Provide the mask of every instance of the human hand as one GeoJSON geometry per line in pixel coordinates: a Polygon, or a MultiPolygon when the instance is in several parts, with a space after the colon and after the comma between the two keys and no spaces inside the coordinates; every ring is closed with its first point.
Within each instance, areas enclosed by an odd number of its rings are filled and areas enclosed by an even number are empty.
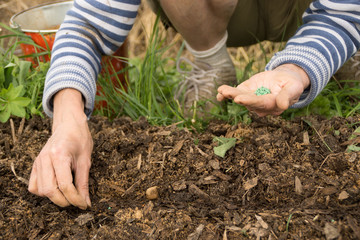
{"type": "Polygon", "coordinates": [[[54,101],[54,110],[53,131],[51,136],[37,157],[33,165],[30,177],[28,190],[32,193],[43,197],[47,197],[58,206],[63,207],[69,206],[70,204],[78,207],[84,209],[91,206],[88,187],[89,170],[91,165],[91,155],[93,143],[87,123],[87,119],[84,113],[81,94],[75,90],[71,89],[65,89],[56,94],[54,101]],[[74,174],[74,180],[72,173],[74,174]]]}
{"type": "Polygon", "coordinates": [[[225,85],[220,86],[218,89],[217,100],[222,101],[225,99],[233,99],[234,102],[245,106],[250,111],[254,112],[261,117],[268,115],[279,115],[299,100],[300,97],[303,92],[310,84],[309,77],[303,69],[293,64],[284,64],[271,71],[267,71],[256,74],[236,87],[232,87],[225,85]],[[270,89],[271,93],[264,95],[258,96],[254,93],[258,88],[263,86],[270,89]]]}

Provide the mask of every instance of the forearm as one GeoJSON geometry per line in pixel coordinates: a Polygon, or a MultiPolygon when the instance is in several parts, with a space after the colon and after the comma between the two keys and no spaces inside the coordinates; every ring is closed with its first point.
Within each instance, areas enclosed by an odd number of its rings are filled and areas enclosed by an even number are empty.
{"type": "Polygon", "coordinates": [[[286,64],[294,64],[302,68],[308,75],[311,83],[309,89],[302,94],[299,102],[293,105],[293,107],[303,107],[312,102],[315,98],[323,89],[326,85],[331,77],[344,63],[348,59],[360,48],[360,31],[355,26],[360,23],[360,2],[356,2],[347,0],[335,1],[314,1],[305,13],[303,17],[304,23],[298,30],[294,37],[289,40],[284,50],[274,55],[274,56],[266,67],[266,70],[272,70],[281,65],[286,64]]]}
{"type": "Polygon", "coordinates": [[[89,118],[94,107],[96,88],[96,80],[101,68],[101,56],[105,54],[111,54],[119,48],[123,43],[135,20],[140,0],[127,1],[117,0],[100,1],[90,0],[74,0],[74,7],[67,14],[64,21],[57,34],[52,52],[51,66],[48,72],[46,79],[43,98],[43,106],[45,113],[51,117],[53,116],[53,97],[61,90],[65,88],[72,88],[78,90],[82,95],[84,99],[84,112],[89,118]]]}
{"type": "Polygon", "coordinates": [[[59,125],[64,122],[70,121],[74,121],[80,124],[83,124],[87,122],[87,117],[84,112],[84,104],[82,94],[78,91],[74,89],[68,88],[70,89],[64,89],[60,91],[55,95],[54,100],[53,122],[52,131],[54,132],[59,125]]]}

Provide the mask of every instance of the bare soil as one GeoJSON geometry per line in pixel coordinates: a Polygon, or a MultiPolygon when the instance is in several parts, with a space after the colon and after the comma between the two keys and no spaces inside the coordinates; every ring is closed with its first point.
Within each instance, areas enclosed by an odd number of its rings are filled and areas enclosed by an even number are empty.
{"type": "MultiPolygon", "coordinates": [[[[27,190],[27,182],[33,161],[50,135],[51,124],[49,119],[34,118],[21,123],[19,118],[14,120],[14,135],[9,123],[0,125],[0,239],[214,239],[360,239],[360,157],[358,152],[346,152],[347,145],[352,144],[348,140],[355,128],[360,127],[360,116],[346,119],[342,118],[323,119],[316,117],[286,121],[277,117],[259,118],[253,117],[250,125],[241,124],[231,126],[222,122],[211,122],[204,132],[199,133],[174,126],[162,127],[149,125],[144,118],[134,122],[127,118],[117,119],[111,122],[104,118],[94,117],[89,121],[94,143],[90,176],[90,189],[93,208],[83,211],[74,207],[60,208],[47,199],[30,194],[27,190]],[[223,158],[214,154],[214,148],[218,144],[212,140],[216,136],[233,137],[237,138],[236,146],[230,149],[223,158]],[[157,186],[158,199],[147,200],[146,189],[157,186]]],[[[360,142],[358,136],[352,142],[360,142]]]]}

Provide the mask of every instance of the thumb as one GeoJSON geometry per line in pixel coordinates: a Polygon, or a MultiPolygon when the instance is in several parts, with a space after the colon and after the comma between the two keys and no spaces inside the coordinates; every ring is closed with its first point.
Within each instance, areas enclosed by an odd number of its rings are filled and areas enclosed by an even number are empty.
{"type": "Polygon", "coordinates": [[[279,109],[283,111],[287,110],[289,107],[298,101],[302,92],[301,88],[302,87],[297,84],[294,84],[294,82],[289,82],[284,86],[276,97],[276,104],[279,109]]]}
{"type": "Polygon", "coordinates": [[[89,178],[90,162],[90,157],[85,156],[87,157],[82,156],[84,157],[79,157],[77,163],[75,175],[75,184],[76,188],[80,195],[86,202],[89,208],[90,206],[91,208],[91,202],[89,192],[89,178]]]}

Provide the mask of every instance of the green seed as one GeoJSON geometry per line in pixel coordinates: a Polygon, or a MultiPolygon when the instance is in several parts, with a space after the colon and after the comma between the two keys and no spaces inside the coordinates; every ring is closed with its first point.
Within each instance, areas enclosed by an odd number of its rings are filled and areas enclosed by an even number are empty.
{"type": "Polygon", "coordinates": [[[259,87],[255,92],[255,93],[257,96],[269,94],[271,93],[270,89],[267,88],[262,86],[263,87],[259,87]]]}

